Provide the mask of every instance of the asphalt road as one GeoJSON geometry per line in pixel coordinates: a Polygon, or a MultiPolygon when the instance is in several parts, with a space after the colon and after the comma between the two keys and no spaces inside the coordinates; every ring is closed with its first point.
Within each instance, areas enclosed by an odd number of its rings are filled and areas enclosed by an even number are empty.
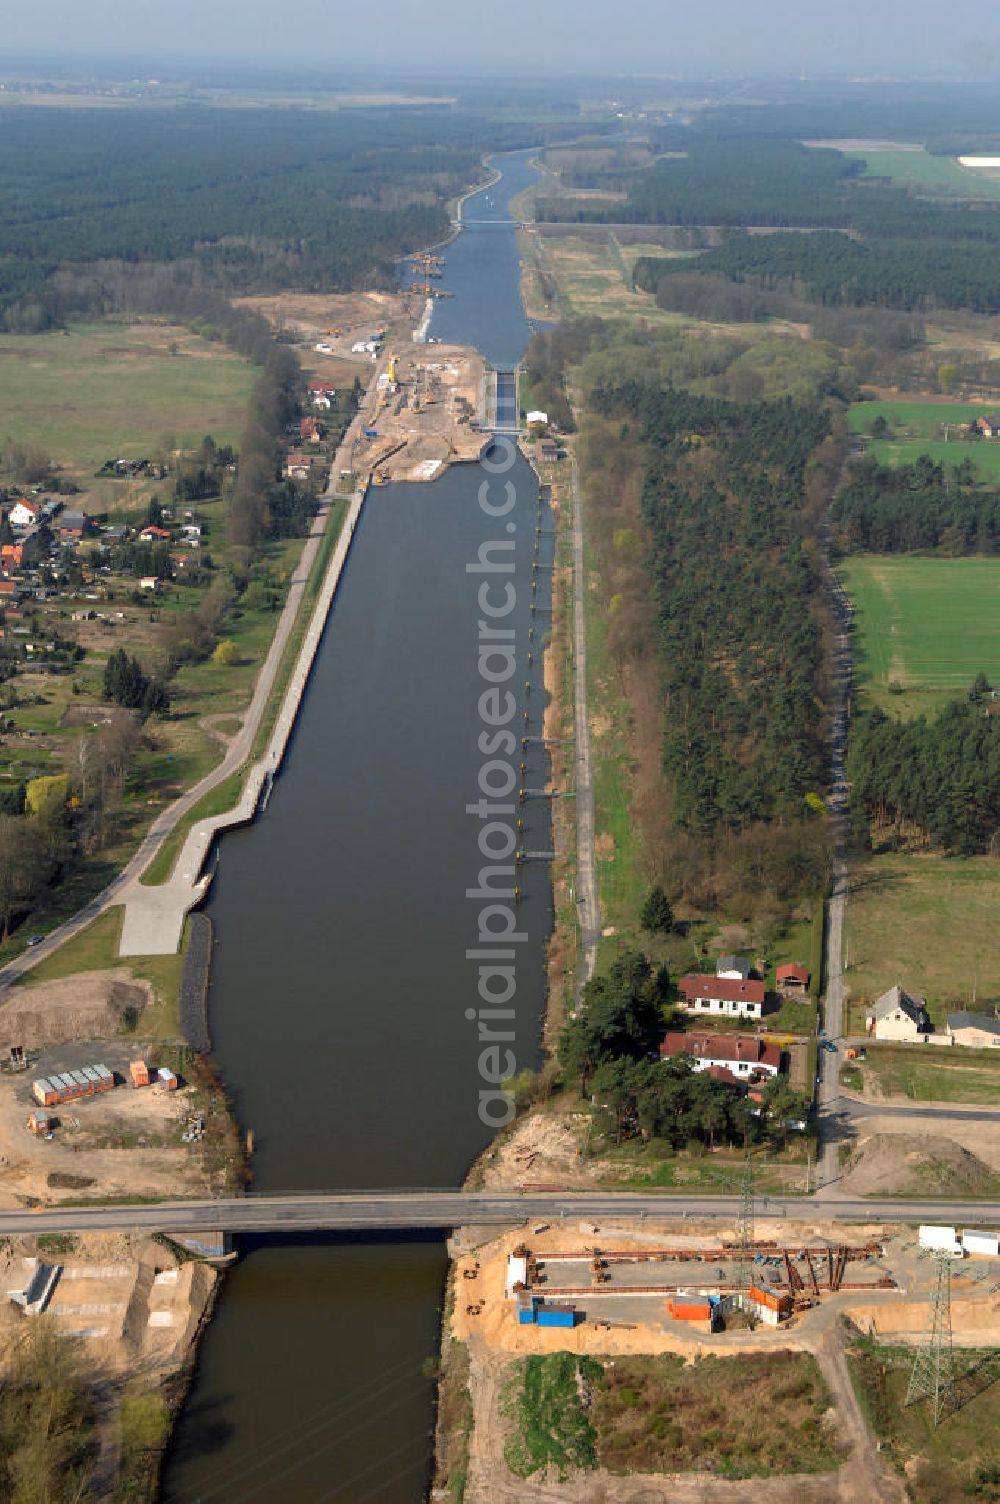
{"type": "MultiPolygon", "coordinates": [[[[317,1231],[446,1229],[469,1224],[508,1224],[567,1216],[596,1224],[628,1218],[705,1219],[736,1222],[740,1207],[739,1197],[682,1197],[625,1193],[468,1193],[457,1191],[373,1192],[254,1196],[224,1200],[164,1202],[154,1204],[56,1208],[34,1211],[0,1211],[0,1235],[33,1235],[45,1232],[158,1231],[192,1234],[209,1231],[306,1233],[317,1231]]],[[[842,1222],[938,1222],[979,1225],[1000,1222],[1000,1202],[847,1198],[828,1195],[810,1198],[757,1197],[756,1217],[810,1223],[828,1218],[842,1222]]]]}

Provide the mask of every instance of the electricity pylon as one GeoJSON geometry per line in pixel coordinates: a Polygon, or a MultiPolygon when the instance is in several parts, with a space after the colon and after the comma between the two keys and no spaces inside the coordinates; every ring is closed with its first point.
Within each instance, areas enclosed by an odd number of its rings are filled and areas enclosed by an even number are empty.
{"type": "Polygon", "coordinates": [[[952,1257],[948,1252],[935,1250],[933,1256],[936,1266],[935,1284],[924,1333],[916,1353],[904,1405],[908,1406],[926,1398],[930,1401],[934,1428],[938,1426],[945,1409],[953,1405],[955,1389],[950,1298],[952,1257]]]}

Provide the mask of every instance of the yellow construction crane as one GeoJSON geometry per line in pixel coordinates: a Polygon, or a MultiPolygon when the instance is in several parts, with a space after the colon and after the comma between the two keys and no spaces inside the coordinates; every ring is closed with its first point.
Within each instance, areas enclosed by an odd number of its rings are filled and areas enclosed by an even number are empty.
{"type": "Polygon", "coordinates": [[[398,378],[397,374],[398,366],[398,362],[397,357],[393,355],[390,359],[388,371],[390,383],[396,385],[398,378]]]}

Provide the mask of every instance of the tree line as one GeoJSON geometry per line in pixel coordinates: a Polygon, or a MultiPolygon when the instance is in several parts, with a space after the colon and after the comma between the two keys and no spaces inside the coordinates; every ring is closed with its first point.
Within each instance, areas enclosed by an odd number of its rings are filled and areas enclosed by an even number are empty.
{"type": "Polygon", "coordinates": [[[969,457],[954,465],[945,465],[924,454],[908,465],[887,466],[866,455],[851,463],[845,481],[834,498],[830,511],[838,543],[844,551],[862,551],[888,554],[912,551],[934,551],[949,555],[994,554],[1000,549],[1000,492],[979,481],[969,457]]]}
{"type": "Polygon", "coordinates": [[[641,257],[634,271],[635,286],[655,293],[661,307],[676,307],[678,298],[692,294],[685,282],[694,269],[700,277],[735,287],[729,296],[755,308],[752,318],[783,313],[781,297],[790,295],[824,306],[870,306],[909,311],[964,307],[978,313],[995,313],[1000,307],[1000,273],[997,256],[1000,216],[974,211],[969,238],[956,239],[956,223],[940,224],[940,238],[913,238],[915,225],[904,219],[900,238],[872,238],[861,241],[838,232],[782,233],[763,236],[736,232],[692,262],[660,257],[641,257]]]}
{"type": "Polygon", "coordinates": [[[852,835],[860,847],[935,846],[950,854],[966,855],[993,851],[1000,831],[1000,721],[985,711],[991,703],[987,681],[981,676],[966,702],[948,702],[936,717],[898,721],[877,708],[855,720],[848,753],[847,774],[851,787],[852,835]]]}

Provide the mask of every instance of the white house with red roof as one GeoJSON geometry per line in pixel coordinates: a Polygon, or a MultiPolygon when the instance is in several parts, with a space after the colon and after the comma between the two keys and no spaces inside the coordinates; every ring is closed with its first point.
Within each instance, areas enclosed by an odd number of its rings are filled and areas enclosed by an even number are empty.
{"type": "Polygon", "coordinates": [[[32,526],[37,522],[42,511],[42,504],[25,498],[21,498],[13,504],[8,513],[8,521],[13,528],[27,528],[32,526]]]}
{"type": "Polygon", "coordinates": [[[766,994],[765,985],[762,981],[738,977],[724,977],[706,974],[692,974],[681,978],[678,983],[679,1001],[688,1011],[729,1017],[762,1018],[766,994]]]}
{"type": "Polygon", "coordinates": [[[695,1072],[708,1071],[715,1079],[745,1086],[758,1086],[777,1075],[781,1067],[781,1051],[778,1045],[762,1041],[755,1036],[729,1033],[703,1033],[668,1031],[660,1045],[660,1058],[664,1060],[684,1055],[690,1057],[695,1072]]]}

